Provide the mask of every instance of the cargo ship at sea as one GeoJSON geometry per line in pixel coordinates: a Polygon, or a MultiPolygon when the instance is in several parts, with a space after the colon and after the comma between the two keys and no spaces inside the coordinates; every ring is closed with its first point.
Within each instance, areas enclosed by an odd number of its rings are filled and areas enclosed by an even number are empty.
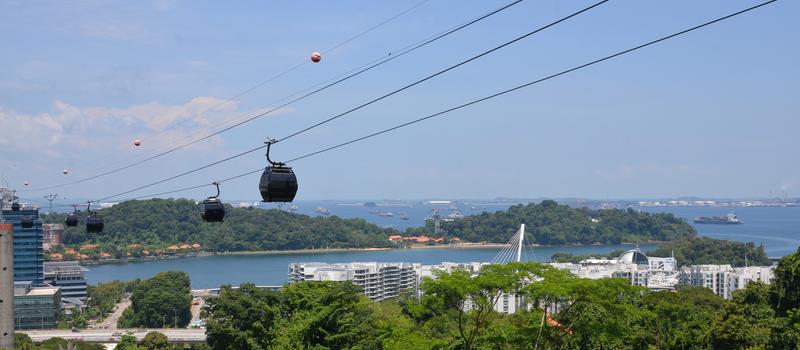
{"type": "Polygon", "coordinates": [[[732,213],[725,216],[698,217],[693,217],[693,222],[697,224],[708,224],[731,225],[736,225],[743,224],[743,221],[739,220],[735,214],[732,213]]]}

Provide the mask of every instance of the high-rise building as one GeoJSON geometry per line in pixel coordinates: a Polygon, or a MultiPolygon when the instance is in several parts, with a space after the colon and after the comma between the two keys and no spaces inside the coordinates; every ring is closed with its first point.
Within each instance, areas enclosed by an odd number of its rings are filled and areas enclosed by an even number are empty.
{"type": "Polygon", "coordinates": [[[42,223],[39,217],[39,213],[38,209],[23,206],[17,210],[12,209],[10,203],[5,203],[5,207],[2,211],[2,215],[6,222],[13,225],[14,277],[14,281],[30,281],[37,286],[42,284],[43,280],[43,267],[44,259],[43,246],[42,223]]]}
{"type": "Polygon", "coordinates": [[[85,304],[87,297],[87,282],[85,274],[88,270],[82,266],[76,261],[69,261],[65,262],[44,262],[44,277],[45,283],[52,286],[61,288],[61,299],[64,307],[75,307],[82,308],[85,304]]]}

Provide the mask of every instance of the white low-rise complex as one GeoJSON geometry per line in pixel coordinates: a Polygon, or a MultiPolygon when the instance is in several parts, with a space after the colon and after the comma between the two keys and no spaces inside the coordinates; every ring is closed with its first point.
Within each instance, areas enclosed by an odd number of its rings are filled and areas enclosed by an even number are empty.
{"type": "MultiPolygon", "coordinates": [[[[716,294],[726,299],[730,299],[733,291],[743,288],[750,282],[770,283],[773,275],[773,267],[754,266],[733,268],[729,265],[697,265],[678,268],[675,257],[649,257],[637,249],[626,251],[618,259],[587,259],[577,263],[550,263],[554,267],[567,270],[578,277],[591,279],[608,278],[623,278],[633,285],[646,287],[652,290],[673,290],[680,284],[705,287],[710,289],[716,294]]],[[[316,263],[295,263],[289,265],[289,281],[350,281],[363,288],[364,294],[372,300],[377,301],[397,296],[404,292],[418,296],[422,295],[419,287],[425,278],[435,278],[436,271],[451,272],[457,270],[468,271],[473,274],[479,273],[482,267],[488,264],[479,262],[463,263],[444,262],[438,265],[423,265],[415,263],[397,263],[356,262],[336,264],[316,263]]],[[[494,309],[502,313],[513,313],[526,303],[513,295],[501,295],[494,309]]]]}
{"type": "Polygon", "coordinates": [[[289,265],[289,282],[308,281],[350,281],[363,288],[365,295],[374,301],[378,301],[398,296],[404,292],[416,293],[418,289],[418,271],[420,264],[398,263],[356,262],[352,263],[331,264],[321,263],[295,263],[289,265]]]}

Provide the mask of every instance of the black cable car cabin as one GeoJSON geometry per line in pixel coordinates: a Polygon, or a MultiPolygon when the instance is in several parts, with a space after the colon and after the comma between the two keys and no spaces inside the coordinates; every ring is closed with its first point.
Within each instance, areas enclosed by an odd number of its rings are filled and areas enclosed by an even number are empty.
{"type": "Polygon", "coordinates": [[[65,219],[65,225],[68,227],[76,227],[78,224],[78,218],[76,214],[72,213],[69,213],[65,219]]]}
{"type": "Polygon", "coordinates": [[[11,204],[11,210],[14,211],[20,211],[21,207],[19,203],[17,202],[15,202],[11,204]]]}
{"type": "Polygon", "coordinates": [[[68,227],[77,227],[78,223],[77,208],[77,206],[73,206],[74,210],[73,213],[68,214],[65,219],[65,225],[68,227]]]}
{"type": "Polygon", "coordinates": [[[27,216],[22,216],[21,219],[20,223],[22,228],[33,228],[34,224],[33,218],[30,216],[29,216],[25,215],[27,216]]]}
{"type": "Polygon", "coordinates": [[[201,215],[203,220],[207,222],[223,222],[225,214],[225,208],[223,203],[217,198],[212,198],[207,199],[202,202],[203,208],[201,215]]]}
{"type": "Polygon", "coordinates": [[[297,179],[291,167],[281,166],[271,166],[266,168],[262,174],[260,181],[259,188],[262,198],[264,202],[291,202],[294,198],[298,189],[297,179]]]}
{"type": "Polygon", "coordinates": [[[91,202],[88,202],[87,207],[87,213],[88,215],[86,219],[86,233],[101,233],[104,228],[104,222],[102,217],[100,214],[91,211],[91,202]]]}
{"type": "Polygon", "coordinates": [[[104,223],[103,219],[99,214],[95,213],[91,213],[86,219],[86,231],[89,233],[101,233],[104,227],[104,223]]]}
{"type": "Polygon", "coordinates": [[[201,214],[202,219],[206,222],[223,222],[225,214],[225,209],[224,205],[218,197],[220,196],[219,182],[214,182],[213,185],[215,185],[217,189],[217,195],[209,197],[202,202],[203,208],[201,214]]]}
{"type": "Polygon", "coordinates": [[[268,140],[266,157],[270,164],[265,169],[260,179],[259,188],[263,202],[289,202],[293,201],[298,189],[297,179],[291,167],[285,166],[285,163],[271,161],[269,154],[271,145],[277,141],[272,140],[268,140]]]}

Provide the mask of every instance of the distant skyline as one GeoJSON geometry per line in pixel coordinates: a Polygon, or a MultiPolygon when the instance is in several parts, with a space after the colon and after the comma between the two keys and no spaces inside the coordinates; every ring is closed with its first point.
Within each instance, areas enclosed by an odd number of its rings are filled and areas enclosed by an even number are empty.
{"type": "MultiPolygon", "coordinates": [[[[767,198],[770,193],[800,198],[799,136],[800,49],[794,43],[800,31],[798,2],[780,2],[641,51],[370,140],[293,163],[299,179],[298,200],[365,198],[532,198],[653,199],[685,197],[714,198],[767,198]]],[[[19,190],[42,187],[87,177],[118,167],[263,111],[269,103],[382,57],[512,1],[462,2],[431,0],[330,52],[324,51],[420,2],[419,0],[390,2],[342,1],[325,3],[199,2],[161,0],[136,2],[86,0],[73,2],[0,1],[0,37],[6,49],[0,57],[0,180],[19,190]],[[270,77],[306,61],[313,51],[322,51],[322,62],[304,64],[281,77],[225,102],[270,77]],[[142,139],[142,147],[133,147],[133,139],[142,139]]],[[[753,5],[758,1],[657,2],[612,1],[527,39],[275,147],[272,158],[286,160],[509,88],[753,5]]],[[[164,157],[103,178],[52,190],[20,193],[20,197],[38,199],[50,192],[65,198],[100,198],[159,180],[260,145],[267,137],[279,138],[318,121],[326,119],[593,3],[587,2],[525,1],[476,25],[268,116],[164,157]]],[[[208,183],[265,166],[262,151],[108,201],[113,201],[208,183]]],[[[222,199],[258,199],[258,173],[222,184],[222,199]]],[[[201,198],[215,193],[213,186],[164,196],[201,198]]]]}

